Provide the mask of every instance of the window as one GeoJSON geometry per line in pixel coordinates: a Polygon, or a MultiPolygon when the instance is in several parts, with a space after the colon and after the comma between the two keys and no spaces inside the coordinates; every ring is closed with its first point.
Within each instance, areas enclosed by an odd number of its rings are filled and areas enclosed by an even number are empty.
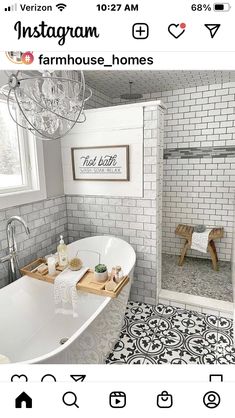
{"type": "MultiPolygon", "coordinates": [[[[32,201],[42,199],[46,197],[42,142],[29,132],[16,124],[12,119],[9,113],[7,102],[4,98],[0,98],[0,209],[18,204],[23,204],[32,201]]],[[[14,118],[18,117],[15,105],[11,103],[11,111],[14,118]]]]}
{"type": "MultiPolygon", "coordinates": [[[[0,193],[12,192],[18,190],[24,190],[32,188],[31,168],[29,156],[30,157],[27,131],[23,130],[23,128],[18,127],[11,117],[9,113],[7,104],[5,100],[0,100],[0,193]]],[[[14,118],[17,118],[16,110],[13,104],[11,104],[11,111],[14,118]]]]}

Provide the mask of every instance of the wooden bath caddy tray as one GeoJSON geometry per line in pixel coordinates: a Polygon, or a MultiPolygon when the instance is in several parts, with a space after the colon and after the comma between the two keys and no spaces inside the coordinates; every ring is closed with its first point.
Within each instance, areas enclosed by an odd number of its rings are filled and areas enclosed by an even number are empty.
{"type": "MultiPolygon", "coordinates": [[[[94,276],[94,272],[91,268],[87,272],[77,284],[77,289],[82,291],[99,295],[106,296],[113,298],[117,297],[123,288],[129,281],[129,276],[124,276],[123,278],[116,286],[112,291],[105,289],[105,286],[109,279],[104,282],[99,282],[95,280],[94,276]]],[[[22,274],[37,279],[53,284],[56,276],[64,270],[58,266],[56,266],[56,275],[54,276],[49,275],[46,271],[44,275],[34,270],[42,263],[46,263],[45,259],[40,258],[31,263],[20,270],[22,274]]]]}

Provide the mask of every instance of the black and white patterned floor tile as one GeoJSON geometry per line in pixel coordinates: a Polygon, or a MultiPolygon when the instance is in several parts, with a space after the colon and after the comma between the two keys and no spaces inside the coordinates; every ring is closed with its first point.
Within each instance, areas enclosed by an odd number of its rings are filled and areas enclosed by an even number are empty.
{"type": "Polygon", "coordinates": [[[235,364],[235,349],[233,345],[233,325],[232,320],[225,318],[208,315],[171,306],[161,305],[154,306],[130,301],[127,307],[124,323],[119,340],[116,344],[113,351],[109,356],[107,360],[107,364],[200,364],[235,364]]]}

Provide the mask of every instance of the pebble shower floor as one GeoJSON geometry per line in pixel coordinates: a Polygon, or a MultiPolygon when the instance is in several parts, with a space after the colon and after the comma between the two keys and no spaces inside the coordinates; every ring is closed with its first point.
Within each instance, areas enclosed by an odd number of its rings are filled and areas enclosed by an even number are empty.
{"type": "Polygon", "coordinates": [[[129,301],[127,308],[125,318],[119,340],[116,344],[113,351],[109,356],[106,364],[220,364],[235,364],[235,349],[233,345],[233,320],[222,317],[218,317],[184,309],[160,304],[155,306],[129,301]]]}

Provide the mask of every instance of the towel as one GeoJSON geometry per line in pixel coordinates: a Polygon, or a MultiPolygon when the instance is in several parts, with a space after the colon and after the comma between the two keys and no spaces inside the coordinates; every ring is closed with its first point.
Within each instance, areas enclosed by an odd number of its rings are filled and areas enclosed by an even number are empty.
{"type": "Polygon", "coordinates": [[[9,358],[4,355],[1,355],[0,353],[0,364],[9,364],[10,362],[9,358]]]}
{"type": "Polygon", "coordinates": [[[75,285],[79,282],[86,272],[87,272],[88,268],[84,267],[77,271],[72,271],[68,269],[65,270],[60,274],[56,277],[54,284],[54,292],[55,312],[69,315],[73,315],[74,318],[78,317],[78,308],[79,310],[78,301],[78,293],[75,285]]]}
{"type": "Polygon", "coordinates": [[[195,232],[193,232],[192,237],[191,249],[192,249],[205,253],[207,253],[208,242],[208,238],[210,233],[212,229],[207,229],[203,232],[199,233],[195,232]]]}

